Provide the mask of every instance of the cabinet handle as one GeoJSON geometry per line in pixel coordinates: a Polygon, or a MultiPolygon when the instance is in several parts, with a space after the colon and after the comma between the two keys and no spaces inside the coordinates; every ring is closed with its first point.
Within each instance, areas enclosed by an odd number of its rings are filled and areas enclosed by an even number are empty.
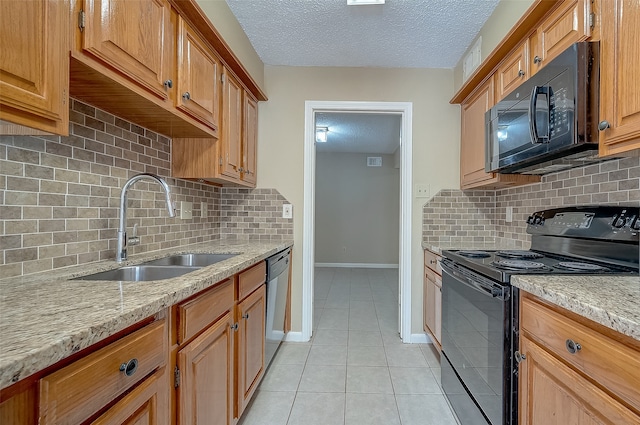
{"type": "Polygon", "coordinates": [[[525,354],[518,351],[516,351],[515,354],[515,359],[517,364],[519,364],[523,361],[526,360],[526,356],[525,354]]]}
{"type": "Polygon", "coordinates": [[[243,315],[242,316],[243,319],[247,319],[249,318],[249,314],[247,313],[243,315]]]}
{"type": "Polygon", "coordinates": [[[598,125],[598,129],[601,131],[603,131],[609,128],[610,128],[610,123],[606,120],[602,120],[598,125]]]}
{"type": "Polygon", "coordinates": [[[173,83],[171,79],[166,79],[168,80],[165,80],[163,84],[164,84],[165,88],[171,89],[173,85],[173,83]]]}
{"type": "Polygon", "coordinates": [[[571,339],[567,339],[565,344],[567,349],[569,353],[574,354],[575,354],[582,349],[581,345],[571,339]]]}
{"type": "Polygon", "coordinates": [[[519,77],[523,77],[525,74],[526,73],[522,70],[519,70],[518,75],[519,77]]]}
{"type": "Polygon", "coordinates": [[[137,370],[138,366],[138,361],[135,357],[127,362],[120,365],[119,370],[129,377],[133,375],[137,370]]]}
{"type": "Polygon", "coordinates": [[[534,64],[538,64],[542,62],[542,58],[540,58],[540,57],[536,55],[533,60],[534,64]]]}
{"type": "Polygon", "coordinates": [[[190,93],[188,92],[186,92],[182,95],[183,99],[188,100],[190,100],[190,93]]]}
{"type": "Polygon", "coordinates": [[[231,325],[231,329],[234,331],[238,331],[239,326],[238,323],[233,323],[235,324],[231,325]]]}
{"type": "Polygon", "coordinates": [[[243,167],[239,167],[241,168],[238,168],[238,172],[242,172],[240,173],[244,172],[244,171],[243,167]]]}
{"type": "Polygon", "coordinates": [[[436,264],[436,261],[432,260],[428,261],[431,263],[429,264],[436,264]]]}

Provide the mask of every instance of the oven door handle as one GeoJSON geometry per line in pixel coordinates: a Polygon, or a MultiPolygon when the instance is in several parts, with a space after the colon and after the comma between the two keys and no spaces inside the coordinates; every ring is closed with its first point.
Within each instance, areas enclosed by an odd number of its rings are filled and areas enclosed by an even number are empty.
{"type": "Polygon", "coordinates": [[[485,281],[486,279],[480,277],[474,278],[460,272],[450,265],[447,260],[442,260],[441,265],[443,272],[447,274],[459,282],[489,297],[502,299],[506,299],[508,296],[504,287],[485,281]]]}

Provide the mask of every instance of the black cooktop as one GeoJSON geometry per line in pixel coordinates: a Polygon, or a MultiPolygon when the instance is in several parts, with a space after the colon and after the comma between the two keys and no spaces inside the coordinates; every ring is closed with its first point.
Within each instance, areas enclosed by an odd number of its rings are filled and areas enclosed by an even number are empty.
{"type": "Polygon", "coordinates": [[[586,274],[607,275],[638,275],[638,269],[586,259],[557,255],[529,250],[507,250],[503,251],[471,250],[444,250],[443,256],[476,272],[503,283],[509,283],[511,275],[534,274],[545,274],[582,275],[586,274]]]}

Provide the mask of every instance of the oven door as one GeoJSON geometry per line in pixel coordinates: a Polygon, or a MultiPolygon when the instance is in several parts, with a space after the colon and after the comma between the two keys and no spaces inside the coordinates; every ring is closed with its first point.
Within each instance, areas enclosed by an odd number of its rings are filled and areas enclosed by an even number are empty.
{"type": "Polygon", "coordinates": [[[509,425],[516,412],[511,402],[511,318],[510,287],[483,277],[445,258],[442,263],[443,274],[442,289],[442,383],[443,389],[462,425],[509,425]]]}

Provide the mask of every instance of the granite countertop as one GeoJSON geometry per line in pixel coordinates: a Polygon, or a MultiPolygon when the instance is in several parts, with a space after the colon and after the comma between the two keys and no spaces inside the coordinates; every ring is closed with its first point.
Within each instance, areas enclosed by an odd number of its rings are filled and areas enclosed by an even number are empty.
{"type": "Polygon", "coordinates": [[[423,241],[422,244],[422,249],[427,249],[438,254],[442,254],[442,251],[454,249],[457,250],[498,250],[529,249],[527,248],[518,247],[511,241],[502,240],[488,243],[486,242],[476,242],[470,241],[462,243],[456,242],[447,242],[431,243],[423,241]]]}
{"type": "Polygon", "coordinates": [[[292,241],[265,242],[260,241],[217,240],[209,242],[138,255],[119,265],[112,260],[61,269],[39,274],[0,280],[0,390],[144,319],[205,289],[292,245],[292,241]],[[75,278],[128,265],[136,264],[179,253],[238,253],[234,257],[176,278],[159,281],[134,282],[70,280],[75,278]]]}
{"type": "Polygon", "coordinates": [[[526,275],[512,276],[512,285],[566,309],[635,339],[640,341],[640,276],[608,276],[526,275]]]}

